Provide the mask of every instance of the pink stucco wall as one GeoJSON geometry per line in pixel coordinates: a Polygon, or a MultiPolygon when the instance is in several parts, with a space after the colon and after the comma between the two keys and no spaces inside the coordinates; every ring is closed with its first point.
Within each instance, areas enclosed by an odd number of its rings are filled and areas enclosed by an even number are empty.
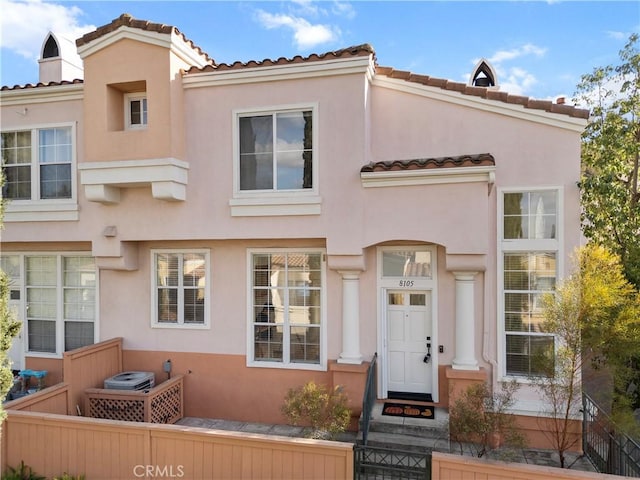
{"type": "MultiPolygon", "coordinates": [[[[97,256],[118,251],[121,242],[130,242],[138,266],[133,271],[102,269],[99,276],[99,339],[124,336],[124,349],[136,351],[164,351],[245,355],[247,342],[247,248],[324,248],[330,257],[342,256],[366,267],[360,277],[360,349],[366,360],[378,349],[377,245],[437,244],[437,302],[438,342],[445,350],[437,357],[440,365],[450,365],[454,357],[455,281],[449,264],[469,255],[479,265],[475,285],[475,352],[480,365],[492,371],[498,361],[497,276],[497,203],[500,188],[562,187],[563,194],[562,256],[567,257],[580,242],[578,192],[580,131],[565,126],[561,115],[541,113],[524,115],[491,101],[457,102],[442,96],[419,95],[369,81],[364,72],[345,74],[197,86],[184,84],[179,70],[187,65],[159,46],[123,39],[87,57],[82,100],[33,102],[24,94],[25,115],[19,114],[21,102],[0,107],[3,131],[61,122],[77,122],[77,163],[173,158],[189,163],[186,201],[167,202],[152,197],[149,184],[123,187],[119,204],[108,205],[87,201],[79,177],[77,182],[79,221],[9,222],[2,233],[3,251],[23,252],[80,245],[97,256]],[[320,215],[232,217],[229,202],[233,197],[233,111],[299,105],[313,105],[317,110],[318,195],[322,198],[320,215]],[[211,328],[201,331],[151,328],[151,293],[150,254],[151,248],[206,248],[211,250],[211,328]],[[369,162],[486,153],[495,157],[495,184],[482,182],[363,188],[359,169],[369,162]],[[149,102],[149,125],[145,131],[114,130],[109,122],[109,111],[120,99],[107,95],[109,85],[145,81],[149,102]],[[106,226],[116,226],[116,238],[102,236],[106,226]]],[[[327,268],[327,359],[338,359],[342,349],[342,280],[338,271],[327,268]]],[[[16,97],[15,92],[3,93],[3,99],[16,97]]]]}

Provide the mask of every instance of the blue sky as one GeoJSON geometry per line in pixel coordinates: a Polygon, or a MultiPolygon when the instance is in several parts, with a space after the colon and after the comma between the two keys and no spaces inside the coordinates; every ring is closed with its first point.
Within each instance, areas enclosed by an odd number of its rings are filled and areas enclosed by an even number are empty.
{"type": "Polygon", "coordinates": [[[464,82],[478,60],[484,56],[496,69],[501,90],[542,99],[571,98],[581,75],[592,71],[594,67],[616,63],[620,51],[632,33],[640,31],[640,1],[471,1],[238,1],[80,1],[44,2],[37,0],[0,0],[0,85],[11,85],[38,82],[37,58],[47,31],[53,31],[74,38],[110,22],[126,11],[136,18],[175,26],[219,63],[227,63],[321,53],[367,42],[374,47],[379,65],[464,82]]]}

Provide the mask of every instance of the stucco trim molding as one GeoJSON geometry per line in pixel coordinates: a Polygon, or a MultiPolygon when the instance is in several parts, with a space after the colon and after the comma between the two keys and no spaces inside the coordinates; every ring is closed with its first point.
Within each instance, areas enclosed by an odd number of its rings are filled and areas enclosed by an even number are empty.
{"type": "MultiPolygon", "coordinates": [[[[55,102],[82,101],[84,94],[84,86],[81,82],[76,84],[54,85],[14,90],[10,90],[0,91],[0,98],[2,106],[6,107],[11,106],[19,106],[24,108],[25,105],[55,102]]],[[[18,112],[22,115],[26,115],[29,111],[26,110],[18,112]]]]}
{"type": "Polygon", "coordinates": [[[277,81],[352,74],[366,74],[369,79],[373,78],[375,67],[371,56],[346,59],[335,59],[302,64],[298,63],[250,68],[234,69],[200,73],[192,73],[182,78],[184,89],[191,88],[253,83],[269,81],[277,81]]]}
{"type": "Polygon", "coordinates": [[[79,209],[77,203],[49,203],[35,202],[24,205],[8,202],[4,217],[5,223],[16,222],[35,222],[58,221],[79,221],[79,209]]]}
{"type": "Polygon", "coordinates": [[[489,112],[547,125],[572,131],[582,133],[587,123],[586,119],[570,117],[563,114],[552,113],[541,110],[527,109],[521,105],[505,103],[501,101],[486,99],[470,95],[466,95],[456,91],[443,90],[441,88],[406,82],[406,80],[390,78],[380,75],[376,75],[373,80],[373,85],[429,98],[489,112]]]}
{"type": "Polygon", "coordinates": [[[476,166],[472,167],[464,167],[429,169],[403,170],[379,172],[360,172],[362,186],[366,188],[377,187],[390,187],[420,185],[447,184],[481,182],[485,182],[492,186],[495,180],[495,166],[489,166],[481,167],[476,166]]]}
{"type": "Polygon", "coordinates": [[[123,39],[128,39],[139,42],[170,49],[176,55],[182,60],[191,65],[202,67],[210,63],[203,55],[198,53],[186,45],[182,37],[172,32],[171,34],[148,31],[137,28],[125,26],[121,27],[94,40],[78,47],[78,53],[83,60],[87,57],[112,44],[123,39]]]}
{"type": "Polygon", "coordinates": [[[238,217],[263,216],[280,216],[303,215],[321,215],[322,198],[316,195],[310,196],[297,196],[293,194],[289,196],[278,196],[270,197],[264,196],[252,198],[236,198],[228,200],[231,211],[231,216],[238,217]]]}
{"type": "Polygon", "coordinates": [[[80,173],[80,182],[85,188],[85,194],[88,200],[105,204],[114,204],[120,202],[120,189],[144,186],[151,186],[153,198],[168,201],[184,201],[186,197],[186,186],[188,182],[188,175],[189,163],[172,158],[164,158],[160,159],[95,162],[85,162],[78,165],[80,173]]]}

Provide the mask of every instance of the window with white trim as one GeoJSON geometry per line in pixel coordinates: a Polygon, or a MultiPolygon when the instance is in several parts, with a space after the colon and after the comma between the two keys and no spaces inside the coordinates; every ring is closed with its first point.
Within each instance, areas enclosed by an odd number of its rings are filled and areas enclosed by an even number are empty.
{"type": "Polygon", "coordinates": [[[305,251],[266,251],[251,253],[251,276],[250,341],[253,346],[253,361],[287,365],[321,365],[324,282],[324,265],[322,252],[305,251]]]}
{"type": "Polygon", "coordinates": [[[553,354],[555,346],[555,336],[542,332],[540,327],[544,319],[541,307],[541,299],[544,294],[554,290],[558,273],[558,256],[559,194],[558,190],[531,190],[529,191],[503,192],[502,199],[501,276],[501,303],[505,341],[505,374],[513,376],[530,376],[543,375],[545,371],[544,359],[553,354]]]}
{"type": "Polygon", "coordinates": [[[313,125],[313,108],[306,109],[292,109],[274,112],[242,113],[237,116],[238,147],[237,158],[237,192],[274,192],[307,191],[315,188],[315,163],[313,125]]]}
{"type": "Polygon", "coordinates": [[[93,257],[85,255],[61,254],[16,254],[2,256],[0,263],[3,269],[9,268],[11,272],[11,300],[20,301],[19,317],[25,319],[24,325],[27,341],[27,352],[39,354],[57,354],[94,343],[96,334],[96,321],[97,313],[96,290],[97,273],[93,257]],[[20,294],[24,288],[25,295],[20,294]]]}
{"type": "Polygon", "coordinates": [[[70,199],[74,196],[72,176],[74,157],[73,128],[69,126],[54,127],[5,132],[1,133],[1,145],[2,167],[6,180],[2,190],[2,197],[13,201],[70,199]]]}
{"type": "Polygon", "coordinates": [[[201,328],[209,326],[209,289],[207,285],[209,276],[209,252],[205,250],[189,250],[179,251],[155,250],[152,253],[153,277],[153,291],[152,326],[156,327],[201,328]]]}
{"type": "Polygon", "coordinates": [[[145,93],[138,93],[134,94],[128,94],[124,96],[125,101],[126,125],[128,129],[134,129],[145,128],[147,125],[148,119],[147,98],[145,93]]]}

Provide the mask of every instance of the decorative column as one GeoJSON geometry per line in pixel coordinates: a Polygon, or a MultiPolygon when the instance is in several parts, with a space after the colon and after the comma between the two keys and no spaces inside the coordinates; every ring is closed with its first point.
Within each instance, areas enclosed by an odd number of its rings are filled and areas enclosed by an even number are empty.
{"type": "Polygon", "coordinates": [[[342,352],[337,361],[338,363],[357,364],[361,364],[363,359],[360,349],[359,308],[359,281],[360,271],[339,271],[342,277],[342,352]]]}
{"type": "Polygon", "coordinates": [[[474,297],[475,277],[478,272],[462,272],[454,271],[455,283],[455,357],[452,362],[452,368],[458,370],[479,370],[479,368],[475,353],[475,301],[474,297]]]}

